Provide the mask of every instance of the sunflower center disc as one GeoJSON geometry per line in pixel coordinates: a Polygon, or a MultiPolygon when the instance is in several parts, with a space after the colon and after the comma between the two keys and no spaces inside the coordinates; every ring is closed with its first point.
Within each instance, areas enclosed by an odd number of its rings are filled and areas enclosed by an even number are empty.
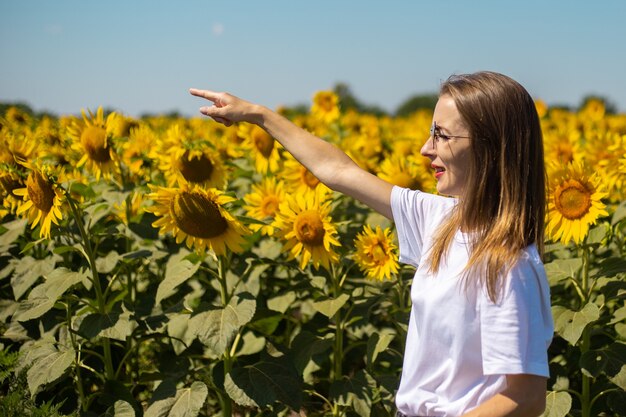
{"type": "Polygon", "coordinates": [[[33,171],[26,180],[27,191],[30,199],[35,207],[43,212],[48,212],[52,209],[55,193],[49,181],[42,176],[39,172],[33,171]]]}
{"type": "Polygon", "coordinates": [[[269,158],[274,147],[274,141],[272,137],[264,131],[260,130],[256,130],[253,134],[253,140],[255,146],[258,150],[266,159],[269,158]]]}
{"type": "Polygon", "coordinates": [[[303,167],[302,178],[303,182],[310,188],[313,189],[320,183],[319,179],[312,174],[308,169],[304,168],[303,167]]]}
{"type": "Polygon", "coordinates": [[[262,200],[261,206],[261,210],[264,215],[270,217],[274,217],[279,205],[279,201],[278,200],[275,196],[271,195],[266,197],[262,200]]]}
{"type": "Polygon", "coordinates": [[[108,147],[106,145],[106,132],[104,128],[97,126],[88,126],[82,133],[80,139],[81,143],[87,152],[90,159],[99,163],[105,163],[111,160],[108,147]]]}
{"type": "Polygon", "coordinates": [[[570,180],[562,187],[561,192],[556,194],[556,206],[560,213],[566,218],[571,220],[580,219],[586,214],[587,214],[591,205],[591,196],[589,191],[578,181],[570,180]]]}
{"type": "Polygon", "coordinates": [[[386,252],[386,248],[384,247],[383,246],[382,242],[377,242],[377,243],[372,249],[371,255],[373,260],[376,264],[380,265],[384,264],[388,257],[386,252]]]}
{"type": "Polygon", "coordinates": [[[184,155],[176,162],[176,166],[187,181],[194,183],[201,183],[210,179],[213,172],[213,165],[210,159],[205,156],[206,155],[195,156],[189,159],[188,152],[187,150],[184,155]]]}
{"type": "Polygon", "coordinates": [[[296,235],[299,241],[306,244],[314,246],[322,245],[325,232],[323,223],[318,212],[314,210],[307,210],[298,215],[294,225],[296,235]]]}
{"type": "Polygon", "coordinates": [[[228,224],[226,220],[222,216],[216,203],[212,201],[202,194],[186,192],[185,191],[176,196],[171,203],[170,212],[177,225],[182,231],[191,236],[204,239],[209,238],[213,238],[222,234],[226,231],[228,224]]]}

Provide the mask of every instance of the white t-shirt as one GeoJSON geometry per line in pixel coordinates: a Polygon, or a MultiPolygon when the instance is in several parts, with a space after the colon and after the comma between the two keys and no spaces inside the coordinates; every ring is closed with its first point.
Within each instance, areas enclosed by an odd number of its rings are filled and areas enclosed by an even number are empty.
{"type": "Polygon", "coordinates": [[[394,186],[391,197],[391,205],[398,236],[401,262],[417,267],[411,290],[412,304],[401,380],[396,399],[397,409],[408,416],[458,416],[484,402],[506,387],[506,374],[522,374],[549,375],[547,352],[553,333],[549,287],[542,262],[535,245],[528,246],[506,276],[498,302],[493,304],[483,286],[466,287],[460,277],[469,257],[465,233],[458,232],[449,248],[448,257],[434,277],[428,270],[427,259],[437,228],[456,204],[456,200],[394,186]]]}

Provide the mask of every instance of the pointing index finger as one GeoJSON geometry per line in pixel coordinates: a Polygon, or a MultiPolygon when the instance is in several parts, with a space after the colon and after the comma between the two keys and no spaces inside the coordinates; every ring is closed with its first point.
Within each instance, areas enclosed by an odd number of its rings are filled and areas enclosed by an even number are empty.
{"type": "Polygon", "coordinates": [[[190,94],[195,96],[204,98],[209,100],[213,102],[217,102],[219,93],[214,92],[209,90],[203,90],[192,88],[189,89],[190,94]]]}

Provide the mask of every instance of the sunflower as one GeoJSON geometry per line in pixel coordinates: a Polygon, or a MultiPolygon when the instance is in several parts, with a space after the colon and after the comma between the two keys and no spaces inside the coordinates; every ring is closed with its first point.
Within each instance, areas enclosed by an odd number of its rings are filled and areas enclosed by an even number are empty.
{"type": "Polygon", "coordinates": [[[34,139],[32,135],[27,132],[16,134],[2,130],[0,133],[0,162],[19,169],[23,169],[21,162],[34,160],[39,156],[38,149],[38,142],[34,139]]]}
{"type": "Polygon", "coordinates": [[[192,136],[191,132],[177,123],[172,126],[151,156],[160,160],[159,169],[165,173],[168,186],[183,185],[187,183],[212,188],[224,189],[226,182],[226,169],[218,152],[205,140],[192,136]]]}
{"type": "Polygon", "coordinates": [[[565,245],[572,239],[576,244],[580,244],[587,234],[591,225],[595,223],[600,216],[608,215],[605,204],[601,201],[607,194],[603,192],[603,185],[596,173],[590,173],[583,164],[575,162],[555,171],[549,183],[547,234],[554,241],[560,240],[565,245]]]}
{"type": "Polygon", "coordinates": [[[604,118],[606,111],[605,103],[601,100],[596,98],[590,98],[584,105],[578,114],[582,117],[587,118],[595,122],[602,120],[604,118]]]}
{"type": "Polygon", "coordinates": [[[595,136],[589,136],[588,140],[590,151],[585,156],[586,161],[602,178],[607,187],[608,196],[610,201],[614,203],[619,203],[626,194],[624,187],[626,183],[624,176],[619,172],[619,158],[623,156],[624,150],[626,147],[626,136],[616,132],[612,132],[600,133],[596,132],[595,136]],[[593,142],[593,147],[589,145],[593,142]]]}
{"type": "Polygon", "coordinates": [[[243,147],[252,151],[252,157],[254,160],[254,164],[256,171],[263,174],[276,172],[279,168],[280,157],[279,148],[279,143],[264,130],[256,125],[242,124],[238,128],[238,135],[244,138],[243,147]]]}
{"type": "Polygon", "coordinates": [[[318,191],[326,194],[330,192],[330,189],[325,185],[305,167],[292,157],[288,157],[285,161],[283,169],[280,175],[286,180],[289,191],[295,194],[304,193],[314,193],[318,191]]]}
{"type": "Polygon", "coordinates": [[[40,236],[49,239],[51,234],[51,222],[57,225],[62,216],[60,208],[63,201],[63,191],[56,183],[51,167],[45,166],[38,168],[29,164],[25,164],[31,171],[25,182],[25,187],[14,189],[13,194],[22,198],[23,202],[17,210],[16,215],[22,215],[27,218],[33,230],[39,224],[41,224],[40,236]]]}
{"type": "Polygon", "coordinates": [[[152,148],[157,141],[157,136],[153,130],[146,124],[140,124],[131,128],[128,141],[125,141],[122,146],[121,157],[122,160],[128,168],[131,174],[140,178],[149,178],[150,172],[150,164],[148,154],[148,150],[152,148]]]}
{"type": "Polygon", "coordinates": [[[391,279],[393,274],[397,274],[398,270],[398,262],[397,247],[393,242],[393,234],[389,228],[382,229],[378,225],[374,231],[369,225],[365,225],[363,231],[356,237],[355,241],[356,251],[354,255],[354,259],[361,270],[365,273],[368,278],[382,281],[386,279],[391,279]]]}
{"type": "Polygon", "coordinates": [[[328,91],[320,91],[314,94],[311,110],[311,115],[315,118],[327,124],[335,122],[339,117],[340,113],[338,96],[334,92],[328,91]]]}
{"type": "Polygon", "coordinates": [[[250,217],[254,219],[269,223],[264,225],[260,224],[250,224],[249,227],[254,231],[261,231],[262,235],[272,236],[275,231],[274,220],[280,204],[284,201],[285,197],[284,183],[274,177],[267,177],[259,184],[253,184],[251,193],[247,194],[244,198],[246,204],[244,207],[250,217]]]}
{"type": "Polygon", "coordinates": [[[423,168],[423,165],[419,164],[412,156],[404,157],[393,153],[389,158],[387,158],[381,163],[380,170],[377,175],[382,179],[390,183],[398,186],[415,190],[422,190],[429,191],[436,186],[431,176],[427,175],[423,168]]]}
{"type": "Polygon", "coordinates": [[[180,188],[168,188],[149,185],[152,192],[146,196],[154,201],[154,205],[145,209],[159,217],[152,225],[160,229],[159,234],[172,233],[178,244],[184,241],[189,249],[195,248],[196,252],[200,254],[210,249],[217,255],[224,255],[228,249],[239,254],[244,250],[245,238],[250,232],[224,208],[225,204],[236,200],[215,189],[207,189],[194,185],[186,185],[180,188]]]}
{"type": "Polygon", "coordinates": [[[143,209],[144,195],[138,192],[133,192],[131,196],[118,203],[113,203],[113,211],[124,224],[129,225],[131,221],[139,223],[141,215],[144,213],[143,209]]]}
{"type": "Polygon", "coordinates": [[[325,199],[321,193],[305,195],[298,194],[292,195],[287,195],[285,201],[280,204],[278,213],[276,217],[276,227],[280,229],[279,236],[283,241],[283,248],[289,252],[289,260],[300,257],[300,268],[304,269],[310,260],[317,270],[320,265],[329,270],[330,264],[338,261],[338,255],[331,246],[339,246],[340,244],[336,237],[337,231],[330,217],[330,200],[325,199]]]}
{"type": "Polygon", "coordinates": [[[1,203],[0,212],[0,218],[2,218],[8,214],[16,212],[20,205],[19,201],[13,193],[13,191],[24,187],[24,181],[20,172],[14,167],[4,163],[0,165],[0,199],[1,203]]]}
{"type": "Polygon", "coordinates": [[[571,130],[568,132],[554,132],[548,131],[544,133],[545,160],[557,162],[560,165],[564,165],[574,161],[581,161],[583,156],[580,141],[580,132],[577,130],[571,130]]]}
{"type": "Polygon", "coordinates": [[[89,118],[83,109],[82,111],[83,123],[75,120],[68,129],[69,136],[73,140],[72,149],[82,156],[76,164],[76,169],[86,165],[88,170],[94,174],[97,180],[102,176],[108,178],[117,165],[117,156],[112,146],[111,139],[113,132],[114,121],[117,117],[115,113],[110,113],[105,121],[103,108],[99,106],[95,115],[89,110],[89,118]]]}

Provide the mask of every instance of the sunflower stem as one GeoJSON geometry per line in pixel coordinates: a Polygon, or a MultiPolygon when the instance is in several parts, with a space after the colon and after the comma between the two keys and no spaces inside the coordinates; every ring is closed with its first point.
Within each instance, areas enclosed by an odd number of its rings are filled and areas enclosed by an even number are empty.
{"type": "Polygon", "coordinates": [[[71,302],[72,301],[68,300],[66,306],[66,312],[67,324],[69,331],[70,338],[73,348],[75,352],[75,363],[76,383],[79,396],[79,401],[82,411],[87,411],[87,405],[83,387],[81,374],[80,367],[80,363],[81,359],[80,357],[81,353],[80,348],[76,340],[76,336],[72,330],[71,323],[72,314],[71,309],[71,302]]]}
{"type": "MultiPolygon", "coordinates": [[[[591,395],[591,378],[583,372],[581,370],[582,378],[581,407],[582,417],[590,417],[592,404],[591,395]]],[[[583,255],[582,259],[583,263],[582,267],[581,288],[584,296],[582,300],[583,308],[590,296],[589,291],[589,247],[583,240],[583,255]]],[[[590,350],[591,334],[591,326],[588,325],[583,329],[581,345],[580,346],[581,356],[590,350]]]]}
{"type": "MultiPolygon", "coordinates": [[[[92,272],[94,288],[95,289],[98,308],[98,313],[102,314],[106,314],[106,301],[103,294],[97,269],[93,250],[91,243],[84,226],[82,216],[78,213],[78,209],[74,200],[71,196],[71,185],[66,192],[66,197],[74,219],[80,232],[83,249],[87,256],[90,268],[92,272]]],[[[102,338],[103,347],[103,351],[105,359],[105,374],[107,379],[114,380],[115,374],[112,359],[110,341],[107,337],[102,338]]]]}
{"type": "MultiPolygon", "coordinates": [[[[218,256],[218,280],[220,284],[220,292],[222,304],[225,309],[229,302],[229,297],[226,279],[226,268],[224,256],[218,256]]],[[[224,392],[219,393],[220,402],[222,406],[222,413],[223,417],[232,417],[232,401],[228,393],[224,392]]],[[[224,381],[232,369],[233,361],[233,357],[229,348],[227,346],[223,354],[224,372],[224,381]]],[[[238,343],[237,339],[234,343],[238,343]]]]}
{"type": "MultiPolygon", "coordinates": [[[[343,323],[342,310],[340,307],[333,317],[335,324],[335,338],[333,360],[333,368],[331,371],[331,381],[337,381],[341,378],[342,374],[343,343],[343,323]]],[[[333,297],[336,298],[341,294],[341,285],[343,281],[340,282],[337,272],[334,266],[332,266],[331,271],[333,287],[333,297]]]]}

